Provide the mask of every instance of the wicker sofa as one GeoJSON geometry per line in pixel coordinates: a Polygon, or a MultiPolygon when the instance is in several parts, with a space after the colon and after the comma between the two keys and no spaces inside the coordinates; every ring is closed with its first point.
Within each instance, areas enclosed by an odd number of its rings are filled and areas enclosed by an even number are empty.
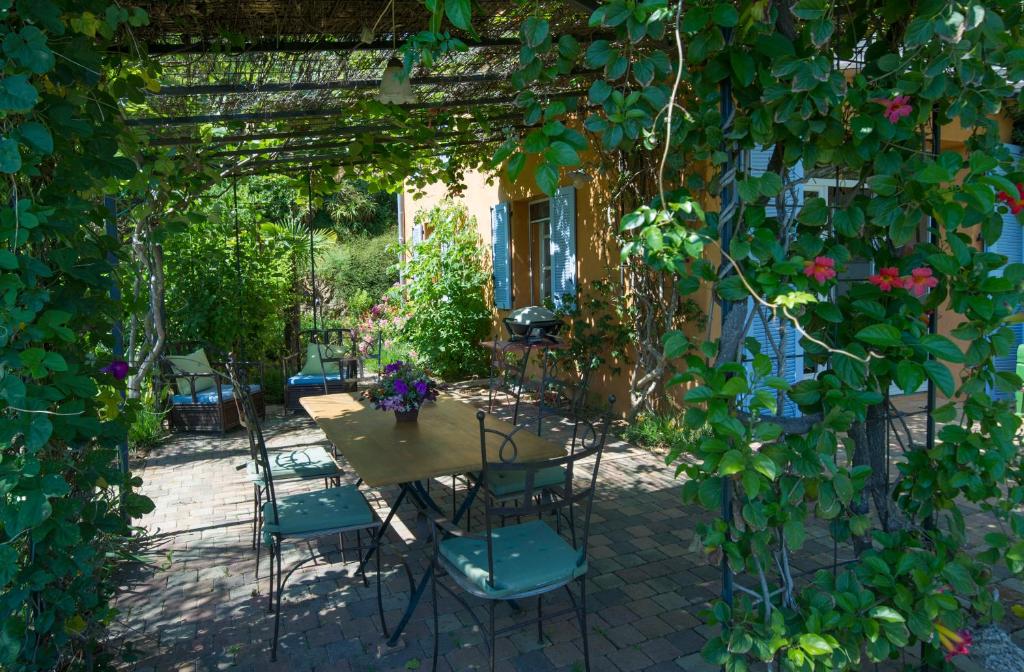
{"type": "MultiPolygon", "coordinates": [[[[171,346],[159,362],[164,383],[170,387],[167,416],[171,431],[206,432],[223,434],[241,426],[241,416],[231,383],[223,373],[224,365],[219,361],[210,362],[206,355],[207,348],[201,347],[192,350],[187,346],[171,346]]],[[[252,401],[261,417],[265,417],[265,405],[263,377],[263,366],[261,362],[236,362],[239,371],[245,371],[252,401]]]]}
{"type": "Polygon", "coordinates": [[[356,390],[360,365],[355,332],[351,329],[331,328],[327,329],[305,330],[299,333],[301,350],[283,359],[285,385],[284,404],[287,410],[299,413],[305,412],[298,400],[304,397],[338,393],[356,390]],[[301,368],[297,365],[303,355],[304,359],[301,368]]]}

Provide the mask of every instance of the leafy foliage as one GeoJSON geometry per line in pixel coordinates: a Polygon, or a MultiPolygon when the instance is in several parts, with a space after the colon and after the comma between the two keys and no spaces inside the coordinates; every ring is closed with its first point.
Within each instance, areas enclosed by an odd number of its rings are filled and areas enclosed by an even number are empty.
{"type": "Polygon", "coordinates": [[[405,319],[400,338],[410,344],[418,360],[434,375],[450,380],[482,372],[486,367],[486,352],[478,345],[487,335],[490,325],[490,313],[484,299],[484,289],[489,277],[485,270],[482,248],[475,218],[469,216],[466,208],[448,200],[428,210],[422,210],[415,215],[416,224],[424,226],[428,235],[421,243],[407,247],[403,275],[406,280],[405,319]]]}
{"type": "Polygon", "coordinates": [[[96,641],[115,613],[109,604],[130,531],[129,520],[152,510],[152,502],[136,493],[141,480],[118,468],[118,449],[139,405],[120,406],[124,383],[99,370],[109,364],[114,344],[111,326],[123,318],[122,306],[110,297],[119,243],[105,232],[106,211],[101,196],[120,193],[131,200],[174,171],[165,163],[140,168],[130,159],[139,149],[117,113],[117,97],[138,89],[143,80],[125,69],[107,77],[98,75],[104,69],[107,42],[126,24],[141,25],[146,14],[96,2],[35,0],[3,4],[1,29],[4,64],[0,87],[0,166],[5,190],[0,208],[0,285],[0,517],[0,667],[11,670],[46,670],[84,667],[87,661],[103,664],[96,641]]]}
{"type": "Polygon", "coordinates": [[[515,180],[531,154],[540,156],[535,183],[549,194],[580,151],[566,104],[533,99],[527,88],[573,71],[593,74],[584,128],[592,134],[591,150],[618,157],[637,157],[657,175],[653,195],[622,218],[626,256],[673,275],[682,295],[729,309],[720,339],[676,331],[665,334],[665,351],[682,369],[673,382],[687,385],[685,425],[709,431],[680,465],[685,500],[718,512],[725,491],[732,514],[698,528],[694,543],[712,559],[723,558],[760,600],[743,593],[712,605],[705,618],[722,629],[704,648],[705,658],[734,672],[762,661],[790,670],[859,669],[922,642],[928,665],[943,666],[941,633],[1002,616],[991,582],[995,562],[1019,574],[1024,568],[1021,462],[1013,437],[1021,422],[996,394],[1020,389],[1021,379],[996,367],[995,357],[1009,355],[1015,343],[1010,327],[1022,298],[1024,267],[986,249],[1002,236],[1004,203],[1017,203],[1022,168],[1001,143],[998,122],[1024,73],[1021,5],[1005,0],[977,3],[856,3],[837,7],[817,0],[790,3],[608,0],[591,15],[590,26],[610,33],[585,46],[553,40],[543,18],[531,18],[520,27],[519,102],[530,130],[507,141],[493,159],[515,180]],[[884,424],[890,385],[910,391],[927,379],[949,400],[934,412],[940,428],[934,449],[908,452],[893,488],[886,489],[885,443],[873,438],[884,424]],[[781,357],[744,335],[749,306],[783,323],[818,371],[794,385],[780,374],[781,357]],[[855,562],[796,583],[788,564],[816,522],[857,552],[855,562]],[[804,175],[841,176],[857,185],[828,205],[820,198],[797,199],[804,175]],[[979,546],[967,542],[962,503],[980,507],[1006,526],[979,546]],[[963,153],[939,149],[928,138],[933,125],[968,129],[963,153]],[[837,291],[838,276],[855,259],[872,264],[879,276],[837,291]],[[940,308],[956,323],[951,339],[930,332],[927,325],[940,308]],[[751,149],[770,152],[767,171],[751,172],[743,158],[751,149]],[[786,401],[799,407],[800,417],[779,417],[786,401]]]}

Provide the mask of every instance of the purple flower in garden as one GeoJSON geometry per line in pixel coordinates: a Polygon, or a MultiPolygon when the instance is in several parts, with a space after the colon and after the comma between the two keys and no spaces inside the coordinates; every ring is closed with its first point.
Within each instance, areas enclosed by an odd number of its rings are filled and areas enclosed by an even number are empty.
{"type": "Polygon", "coordinates": [[[385,366],[384,370],[384,374],[387,375],[397,372],[403,365],[403,361],[399,360],[385,366]]]}
{"type": "Polygon", "coordinates": [[[113,360],[111,363],[101,369],[101,372],[109,374],[118,380],[122,380],[129,374],[129,366],[127,362],[120,360],[113,360]]]}
{"type": "Polygon", "coordinates": [[[373,317],[378,317],[383,313],[384,309],[383,305],[377,304],[372,307],[370,312],[373,317]]]}
{"type": "Polygon", "coordinates": [[[413,385],[417,393],[421,397],[427,397],[429,386],[425,380],[420,379],[420,380],[415,381],[413,385]]]}
{"type": "Polygon", "coordinates": [[[409,393],[410,389],[406,381],[400,379],[396,379],[393,384],[396,394],[404,396],[409,393]]]}

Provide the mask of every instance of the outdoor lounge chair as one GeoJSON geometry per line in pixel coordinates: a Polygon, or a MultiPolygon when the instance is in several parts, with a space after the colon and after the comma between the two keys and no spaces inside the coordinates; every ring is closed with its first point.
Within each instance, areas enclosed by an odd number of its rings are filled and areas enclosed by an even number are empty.
{"type": "MultiPolygon", "coordinates": [[[[274,459],[268,451],[257,414],[250,395],[244,392],[245,386],[241,384],[238,400],[256,447],[256,468],[263,476],[265,498],[260,507],[260,517],[263,522],[261,533],[270,558],[268,608],[274,615],[274,627],[271,646],[271,661],[276,661],[283,589],[288,579],[296,570],[317,557],[311,541],[353,533],[356,537],[355,551],[364,585],[368,585],[363,559],[363,551],[374,554],[376,561],[376,593],[381,626],[386,637],[387,631],[384,615],[380,579],[380,552],[378,534],[382,521],[355,484],[338,485],[315,491],[278,496],[275,487],[274,459]],[[311,554],[285,570],[281,550],[286,543],[309,548],[311,554]],[[361,535],[365,530],[368,543],[364,548],[361,535]]],[[[233,381],[244,380],[236,371],[232,371],[233,381]]]]}
{"type": "MultiPolygon", "coordinates": [[[[234,400],[235,390],[223,373],[224,367],[221,361],[210,362],[205,347],[184,347],[180,345],[168,347],[166,354],[160,358],[160,367],[165,383],[171,387],[171,393],[168,398],[169,410],[168,416],[170,429],[174,431],[211,432],[223,434],[241,425],[238,406],[234,400]]],[[[246,372],[253,403],[260,417],[265,417],[265,406],[262,362],[239,362],[234,364],[246,372]]]]}
{"type": "Polygon", "coordinates": [[[359,369],[359,361],[354,330],[333,327],[329,329],[306,330],[300,333],[300,344],[306,340],[305,351],[284,358],[286,384],[285,391],[285,409],[294,412],[305,412],[298,401],[303,397],[338,393],[356,389],[359,369]],[[298,368],[297,363],[290,366],[297,372],[288,375],[289,360],[298,359],[303,353],[305,357],[302,367],[298,368]]]}
{"type": "Polygon", "coordinates": [[[530,597],[537,597],[537,619],[506,627],[503,632],[537,623],[539,641],[543,641],[543,595],[564,588],[570,597],[571,607],[548,615],[548,619],[576,614],[582,634],[585,671],[590,669],[586,598],[587,548],[592,505],[601,458],[611,420],[610,406],[598,426],[582,420],[577,420],[569,456],[532,462],[518,462],[515,435],[523,428],[517,428],[508,434],[485,427],[485,412],[478,411],[482,464],[481,477],[484,483],[513,474],[524,484],[521,501],[511,505],[483,490],[485,530],[483,535],[471,535],[440,516],[434,518],[432,570],[434,637],[433,665],[437,669],[439,629],[437,586],[441,587],[460,602],[486,634],[485,640],[492,672],[495,668],[495,606],[498,601],[520,600],[530,597]],[[472,609],[458,593],[459,589],[488,602],[489,626],[477,619],[472,609]],[[563,480],[548,487],[556,492],[556,496],[541,496],[537,475],[553,469],[559,471],[563,480]],[[553,513],[570,521],[568,539],[543,520],[543,513],[553,513]],[[501,527],[493,526],[495,519],[513,518],[517,520],[533,517],[537,519],[501,527]],[[454,588],[441,581],[443,575],[451,578],[454,588]],[[570,588],[573,583],[578,584],[578,597],[570,588]]]}

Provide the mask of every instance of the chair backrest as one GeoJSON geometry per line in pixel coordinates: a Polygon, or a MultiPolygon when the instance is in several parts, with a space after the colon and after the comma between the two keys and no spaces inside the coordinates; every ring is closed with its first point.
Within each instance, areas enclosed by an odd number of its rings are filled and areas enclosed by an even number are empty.
{"type": "Polygon", "coordinates": [[[356,350],[356,334],[353,329],[345,328],[321,328],[299,331],[299,337],[300,345],[303,343],[312,344],[316,343],[320,345],[342,347],[350,354],[354,354],[356,350]]]}
{"type": "Polygon", "coordinates": [[[586,560],[591,514],[598,472],[611,421],[615,397],[610,396],[606,407],[597,419],[592,419],[577,415],[573,420],[573,429],[568,454],[562,457],[535,461],[519,461],[515,437],[524,427],[518,427],[508,433],[484,426],[486,414],[481,410],[477,414],[480,432],[482,466],[481,477],[483,484],[489,582],[494,586],[493,549],[491,535],[494,520],[512,517],[537,516],[551,512],[568,519],[572,544],[579,555],[579,564],[586,560]],[[509,476],[524,484],[513,503],[489,494],[487,484],[494,482],[502,475],[509,476]],[[538,486],[538,475],[543,469],[564,469],[564,478],[555,486],[545,479],[547,485],[538,486]],[[554,490],[550,497],[546,490],[554,490]]]}
{"type": "Polygon", "coordinates": [[[233,387],[234,392],[233,396],[240,410],[240,420],[247,431],[250,445],[250,454],[258,472],[262,477],[265,483],[269,500],[272,504],[274,517],[277,521],[277,513],[276,495],[270,465],[270,460],[258,413],[252,400],[247,377],[244,368],[236,365],[234,360],[229,358],[227,366],[229,380],[233,387]]]}

